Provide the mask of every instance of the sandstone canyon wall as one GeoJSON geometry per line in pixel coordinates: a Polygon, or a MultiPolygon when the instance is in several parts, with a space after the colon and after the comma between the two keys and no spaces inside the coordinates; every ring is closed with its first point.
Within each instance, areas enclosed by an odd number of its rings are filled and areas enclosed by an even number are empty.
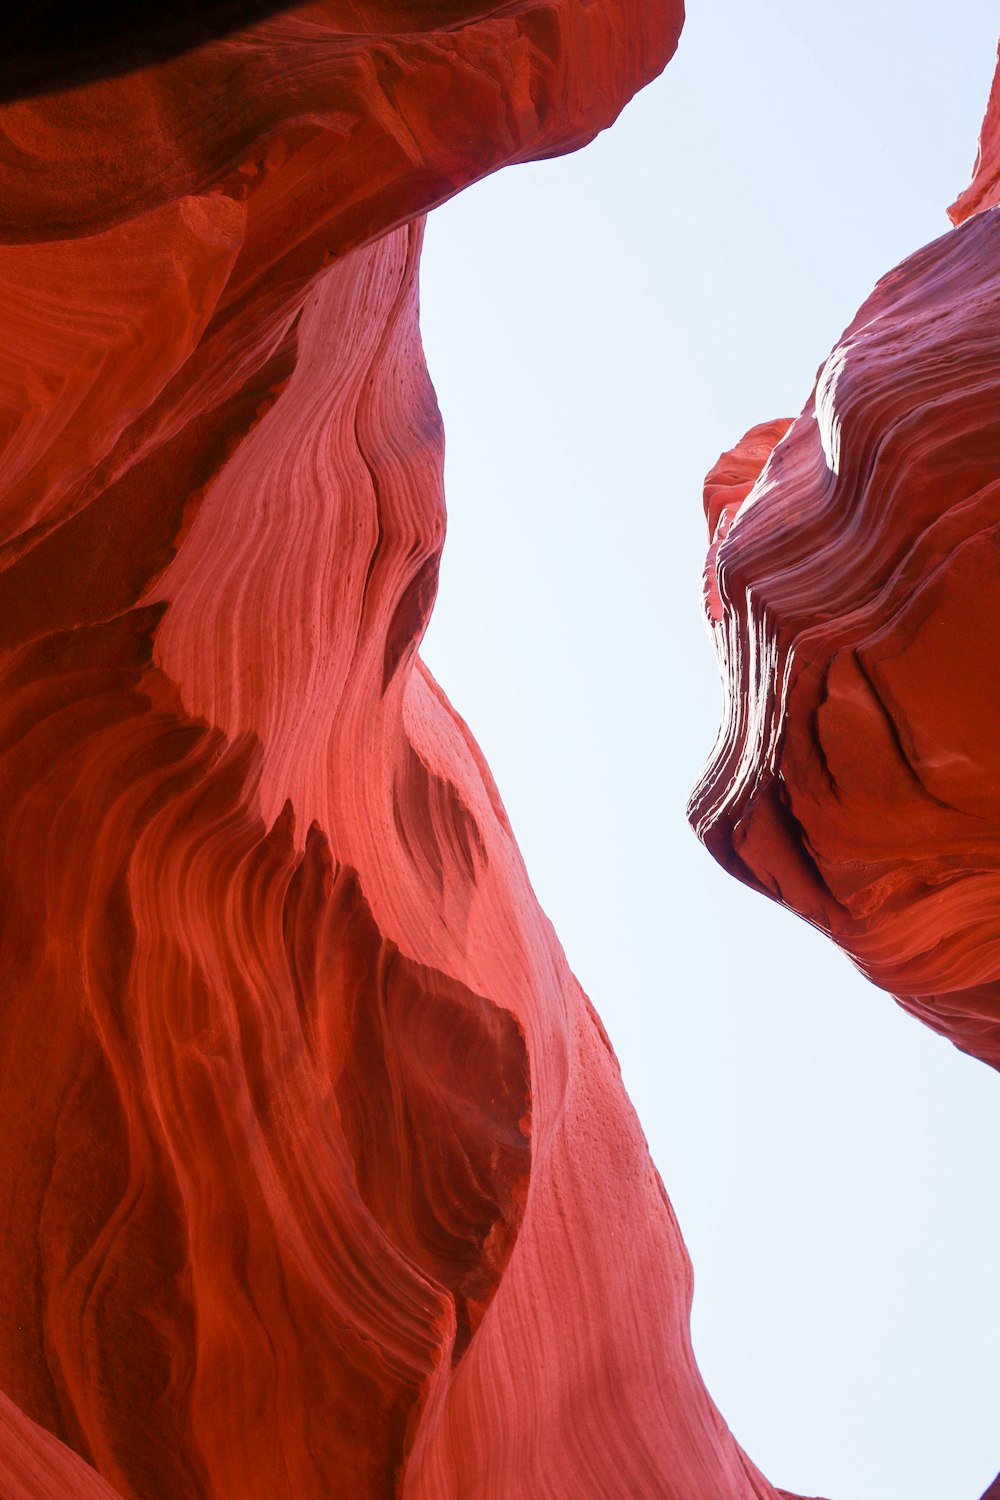
{"type": "MultiPolygon", "coordinates": [[[[323,1],[142,70],[39,96],[37,75],[0,112],[0,446],[0,957],[4,974],[0,1293],[0,1495],[25,1500],[778,1500],[711,1405],[690,1352],[688,1258],[602,1029],[535,900],[483,756],[418,657],[444,538],[441,424],[419,345],[417,282],[423,213],[487,171],[585,144],[670,57],[682,23],[680,0],[323,1]]],[[[997,131],[988,121],[969,221],[886,277],[834,353],[802,418],[755,428],[711,473],[708,605],[729,687],[729,718],[693,808],[700,831],[727,867],[823,926],[904,1003],[988,1061],[1000,1054],[992,914],[997,884],[996,700],[989,694],[1000,498],[994,386],[1000,328],[997,131]]],[[[101,61],[84,47],[62,75],[91,78],[101,61]]]]}
{"type": "Polygon", "coordinates": [[[420,350],[416,295],[422,212],[486,171],[583,144],[669,59],[681,24],[678,0],[351,4],[327,0],[147,70],[8,105],[0,112],[0,266],[3,481],[0,581],[0,954],[4,973],[0,1295],[0,1492],[17,1500],[383,1500],[775,1499],[731,1437],[700,1382],[689,1344],[690,1265],[605,1036],[536,903],[483,757],[418,658],[444,534],[441,425],[420,350]]]}

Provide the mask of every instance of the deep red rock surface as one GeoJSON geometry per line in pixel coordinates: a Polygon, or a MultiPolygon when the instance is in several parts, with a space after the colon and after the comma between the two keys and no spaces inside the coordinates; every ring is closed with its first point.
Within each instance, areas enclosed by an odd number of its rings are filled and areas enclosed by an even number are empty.
{"type": "Polygon", "coordinates": [[[427,5],[316,5],[152,70],[0,112],[3,498],[0,519],[0,954],[3,970],[0,1189],[0,1491],[19,1500],[324,1500],[767,1499],[775,1495],[729,1435],[700,1382],[689,1343],[690,1265],[604,1034],[534,898],[495,788],[471,735],[418,660],[444,535],[440,421],[420,350],[416,287],[422,211],[497,165],[581,145],[669,58],[681,21],[677,0],[601,0],[443,8],[427,5]]]}

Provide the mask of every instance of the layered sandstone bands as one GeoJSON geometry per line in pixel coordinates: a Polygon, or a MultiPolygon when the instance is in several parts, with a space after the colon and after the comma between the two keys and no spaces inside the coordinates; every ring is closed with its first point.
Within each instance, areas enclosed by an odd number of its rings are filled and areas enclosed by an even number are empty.
{"type": "Polygon", "coordinates": [[[685,1250],[605,1038],[534,899],[496,791],[470,734],[418,660],[444,535],[440,422],[419,346],[416,281],[423,211],[497,165],[581,145],[665,62],[677,38],[679,6],[635,0],[490,8],[315,5],[153,70],[5,109],[0,116],[3,497],[0,602],[0,953],[5,974],[0,1386],[6,1394],[0,1485],[20,1500],[320,1500],[538,1500],[585,1497],[774,1497],[728,1433],[698,1379],[687,1330],[691,1283],[685,1250]]]}

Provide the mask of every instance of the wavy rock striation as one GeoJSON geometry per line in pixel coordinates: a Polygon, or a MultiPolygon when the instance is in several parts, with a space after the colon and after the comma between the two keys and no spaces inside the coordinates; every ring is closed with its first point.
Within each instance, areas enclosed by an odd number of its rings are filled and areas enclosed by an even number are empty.
{"type": "Polygon", "coordinates": [[[755,429],[715,467],[705,489],[712,541],[707,572],[708,609],[726,689],[726,713],[714,754],[690,805],[696,829],[723,866],[828,932],[872,979],[964,1050],[1000,1067],[1000,696],[995,665],[1000,651],[1000,251],[998,90],[994,83],[973,184],[951,212],[958,226],[884,276],[821,369],[808,404],[798,420],[755,429]],[[720,475],[740,478],[735,504],[717,505],[720,475]]]}
{"type": "Polygon", "coordinates": [[[569,149],[591,137],[670,56],[682,20],[677,0],[438,5],[320,3],[152,70],[0,111],[0,394],[0,959],[4,968],[0,1308],[0,1487],[18,1500],[307,1500],[337,1494],[356,1500],[774,1499],[704,1393],[689,1346],[689,1262],[606,1039],[534,899],[496,791],[470,734],[418,660],[444,534],[440,421],[420,350],[416,287],[422,211],[499,164],[569,149]]]}

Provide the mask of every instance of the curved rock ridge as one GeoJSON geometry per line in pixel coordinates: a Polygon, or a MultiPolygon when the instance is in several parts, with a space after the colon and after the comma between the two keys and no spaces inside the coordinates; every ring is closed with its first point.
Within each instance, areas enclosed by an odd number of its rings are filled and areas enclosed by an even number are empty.
{"type": "Polygon", "coordinates": [[[577,146],[601,128],[670,55],[682,20],[676,0],[455,6],[318,4],[153,70],[0,111],[0,300],[6,337],[0,350],[0,960],[5,978],[0,1347],[1,1482],[15,1496],[142,1500],[579,1500],[776,1500],[711,1405],[690,1352],[690,1264],[606,1038],[534,898],[496,790],[470,733],[418,659],[444,535],[441,425],[418,339],[417,277],[423,210],[498,164],[577,146]]]}
{"type": "MultiPolygon", "coordinates": [[[[996,685],[1000,610],[1000,209],[984,209],[883,277],[821,369],[809,402],[800,418],[765,435],[777,440],[710,564],[712,626],[726,690],[726,713],[715,751],[690,806],[697,831],[726,868],[827,931],[870,977],[961,1048],[1000,1066],[1000,692],[996,685]]],[[[746,438],[722,466],[745,462],[746,438]]],[[[756,442],[752,462],[764,459],[765,440],[756,442]]]]}

